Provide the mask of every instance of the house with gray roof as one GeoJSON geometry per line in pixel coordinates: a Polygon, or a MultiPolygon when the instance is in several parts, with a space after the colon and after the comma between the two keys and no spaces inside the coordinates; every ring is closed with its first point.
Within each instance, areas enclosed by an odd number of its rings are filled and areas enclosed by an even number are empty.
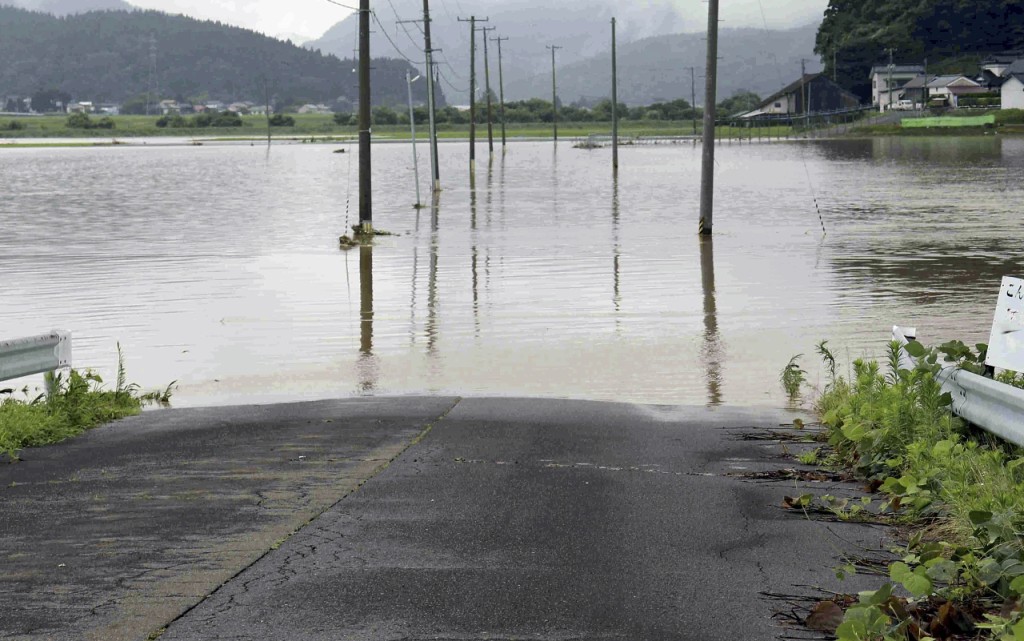
{"type": "Polygon", "coordinates": [[[1000,89],[1001,97],[1001,105],[1002,109],[1024,109],[1024,58],[1020,58],[1008,66],[1003,75],[1003,82],[1000,89]]]}
{"type": "Polygon", "coordinates": [[[872,83],[872,104],[881,111],[886,111],[891,103],[898,100],[898,94],[905,84],[926,72],[925,66],[921,64],[902,64],[900,65],[877,65],[872,67],[869,77],[872,83]]]}

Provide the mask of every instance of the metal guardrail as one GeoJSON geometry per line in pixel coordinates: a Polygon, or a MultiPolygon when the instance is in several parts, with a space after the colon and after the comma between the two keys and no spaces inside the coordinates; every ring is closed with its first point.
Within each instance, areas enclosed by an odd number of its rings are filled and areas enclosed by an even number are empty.
{"type": "Polygon", "coordinates": [[[72,348],[71,347],[71,332],[55,330],[48,334],[32,337],[0,341],[0,381],[71,367],[72,348]]]}
{"type": "MultiPolygon", "coordinates": [[[[1024,447],[1024,390],[954,367],[945,367],[937,376],[943,391],[951,394],[953,398],[952,410],[954,414],[992,434],[1018,446],[1024,447]]],[[[893,339],[905,345],[916,336],[915,330],[893,327],[893,339]]],[[[916,360],[901,349],[900,366],[916,367],[916,360]]]]}

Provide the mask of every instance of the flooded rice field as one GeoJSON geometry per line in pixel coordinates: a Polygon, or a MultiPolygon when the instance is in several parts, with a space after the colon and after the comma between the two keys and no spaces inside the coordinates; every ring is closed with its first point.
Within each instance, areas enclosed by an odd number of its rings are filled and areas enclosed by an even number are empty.
{"type": "MultiPolygon", "coordinates": [[[[215,146],[0,150],[4,195],[0,202],[0,339],[28,336],[59,328],[73,331],[75,364],[112,376],[120,341],[131,379],[150,389],[178,380],[177,406],[268,402],[370,394],[437,393],[546,396],[682,404],[783,405],[778,374],[791,356],[802,352],[812,381],[819,378],[812,348],[825,338],[843,360],[881,354],[893,324],[916,326],[924,340],[986,341],[1001,277],[1022,272],[1020,204],[1024,172],[1024,139],[979,138],[913,138],[720,145],[717,156],[715,234],[711,244],[697,238],[700,149],[689,144],[623,147],[617,180],[610,169],[610,149],[580,150],[567,143],[513,143],[491,161],[480,144],[475,181],[470,180],[466,143],[440,146],[443,190],[434,206],[416,210],[411,151],[406,143],[374,146],[375,226],[397,234],[381,238],[374,247],[340,252],[336,239],[357,219],[357,155],[323,145],[215,146]]],[[[428,176],[426,145],[420,145],[420,169],[428,176]]]]}

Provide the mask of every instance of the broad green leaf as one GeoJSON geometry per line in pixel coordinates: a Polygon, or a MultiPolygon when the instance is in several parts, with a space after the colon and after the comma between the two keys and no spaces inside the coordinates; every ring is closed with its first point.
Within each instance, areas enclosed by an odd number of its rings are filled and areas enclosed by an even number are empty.
{"type": "Polygon", "coordinates": [[[935,559],[927,565],[927,576],[934,581],[943,582],[949,582],[955,579],[957,575],[957,565],[952,561],[945,559],[935,559]]]}
{"type": "Polygon", "coordinates": [[[1010,584],[1010,589],[1019,595],[1024,594],[1024,576],[1017,576],[1010,584]]]}
{"type": "Polygon", "coordinates": [[[927,350],[920,342],[916,341],[910,341],[904,348],[909,355],[915,358],[920,358],[926,355],[927,350]]]}
{"type": "Polygon", "coordinates": [[[920,567],[913,570],[906,564],[901,562],[896,562],[890,566],[890,577],[895,581],[902,584],[913,596],[922,597],[932,593],[932,581],[927,575],[927,571],[924,567],[920,567]]]}
{"type": "Polygon", "coordinates": [[[976,510],[976,511],[969,511],[969,518],[972,524],[976,526],[981,526],[991,522],[993,516],[992,512],[976,510]]]}

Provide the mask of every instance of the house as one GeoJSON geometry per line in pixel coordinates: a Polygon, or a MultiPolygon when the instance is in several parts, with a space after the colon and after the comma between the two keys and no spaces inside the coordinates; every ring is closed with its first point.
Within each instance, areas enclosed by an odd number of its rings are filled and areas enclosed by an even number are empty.
{"type": "Polygon", "coordinates": [[[886,111],[891,103],[896,101],[899,90],[908,82],[926,73],[925,65],[915,64],[906,64],[902,65],[877,65],[871,68],[870,77],[872,84],[872,105],[876,107],[881,111],[886,111]]]}
{"type": "Polygon", "coordinates": [[[857,96],[843,89],[822,73],[807,74],[761,102],[754,110],[740,116],[745,119],[776,115],[803,115],[809,112],[815,113],[839,111],[858,107],[860,102],[857,96]],[[805,110],[805,102],[810,107],[805,110]]]}
{"type": "Polygon", "coordinates": [[[96,106],[96,112],[106,115],[119,115],[121,106],[115,103],[103,103],[96,106]]]}
{"type": "Polygon", "coordinates": [[[79,102],[72,102],[67,105],[67,113],[74,113],[79,112],[88,114],[94,112],[94,106],[92,102],[88,101],[83,101],[79,102]]]}
{"type": "Polygon", "coordinates": [[[966,95],[986,94],[989,90],[979,83],[962,75],[944,75],[937,77],[927,84],[928,96],[928,105],[933,106],[948,106],[954,108],[959,108],[959,98],[966,95]]]}
{"type": "Polygon", "coordinates": [[[180,113],[180,108],[176,101],[168,99],[169,100],[162,100],[160,103],[158,108],[163,115],[177,114],[180,113]]]}
{"type": "Polygon", "coordinates": [[[983,60],[981,64],[982,70],[998,78],[1002,78],[1006,75],[1009,68],[1016,61],[1024,57],[1024,51],[1009,51],[998,54],[994,54],[983,60]]]}
{"type": "Polygon", "coordinates": [[[927,104],[928,100],[928,92],[927,85],[937,77],[922,74],[907,82],[900,90],[896,99],[899,100],[908,100],[912,102],[916,108],[920,108],[927,104]]]}
{"type": "Polygon", "coordinates": [[[1003,76],[1003,82],[1000,89],[1001,97],[1001,105],[1002,109],[1024,109],[1024,58],[1021,58],[1008,65],[1003,76]]]}
{"type": "Polygon", "coordinates": [[[331,113],[330,109],[327,105],[321,104],[306,104],[298,109],[298,114],[306,114],[310,113],[321,114],[326,114],[331,113]]]}

